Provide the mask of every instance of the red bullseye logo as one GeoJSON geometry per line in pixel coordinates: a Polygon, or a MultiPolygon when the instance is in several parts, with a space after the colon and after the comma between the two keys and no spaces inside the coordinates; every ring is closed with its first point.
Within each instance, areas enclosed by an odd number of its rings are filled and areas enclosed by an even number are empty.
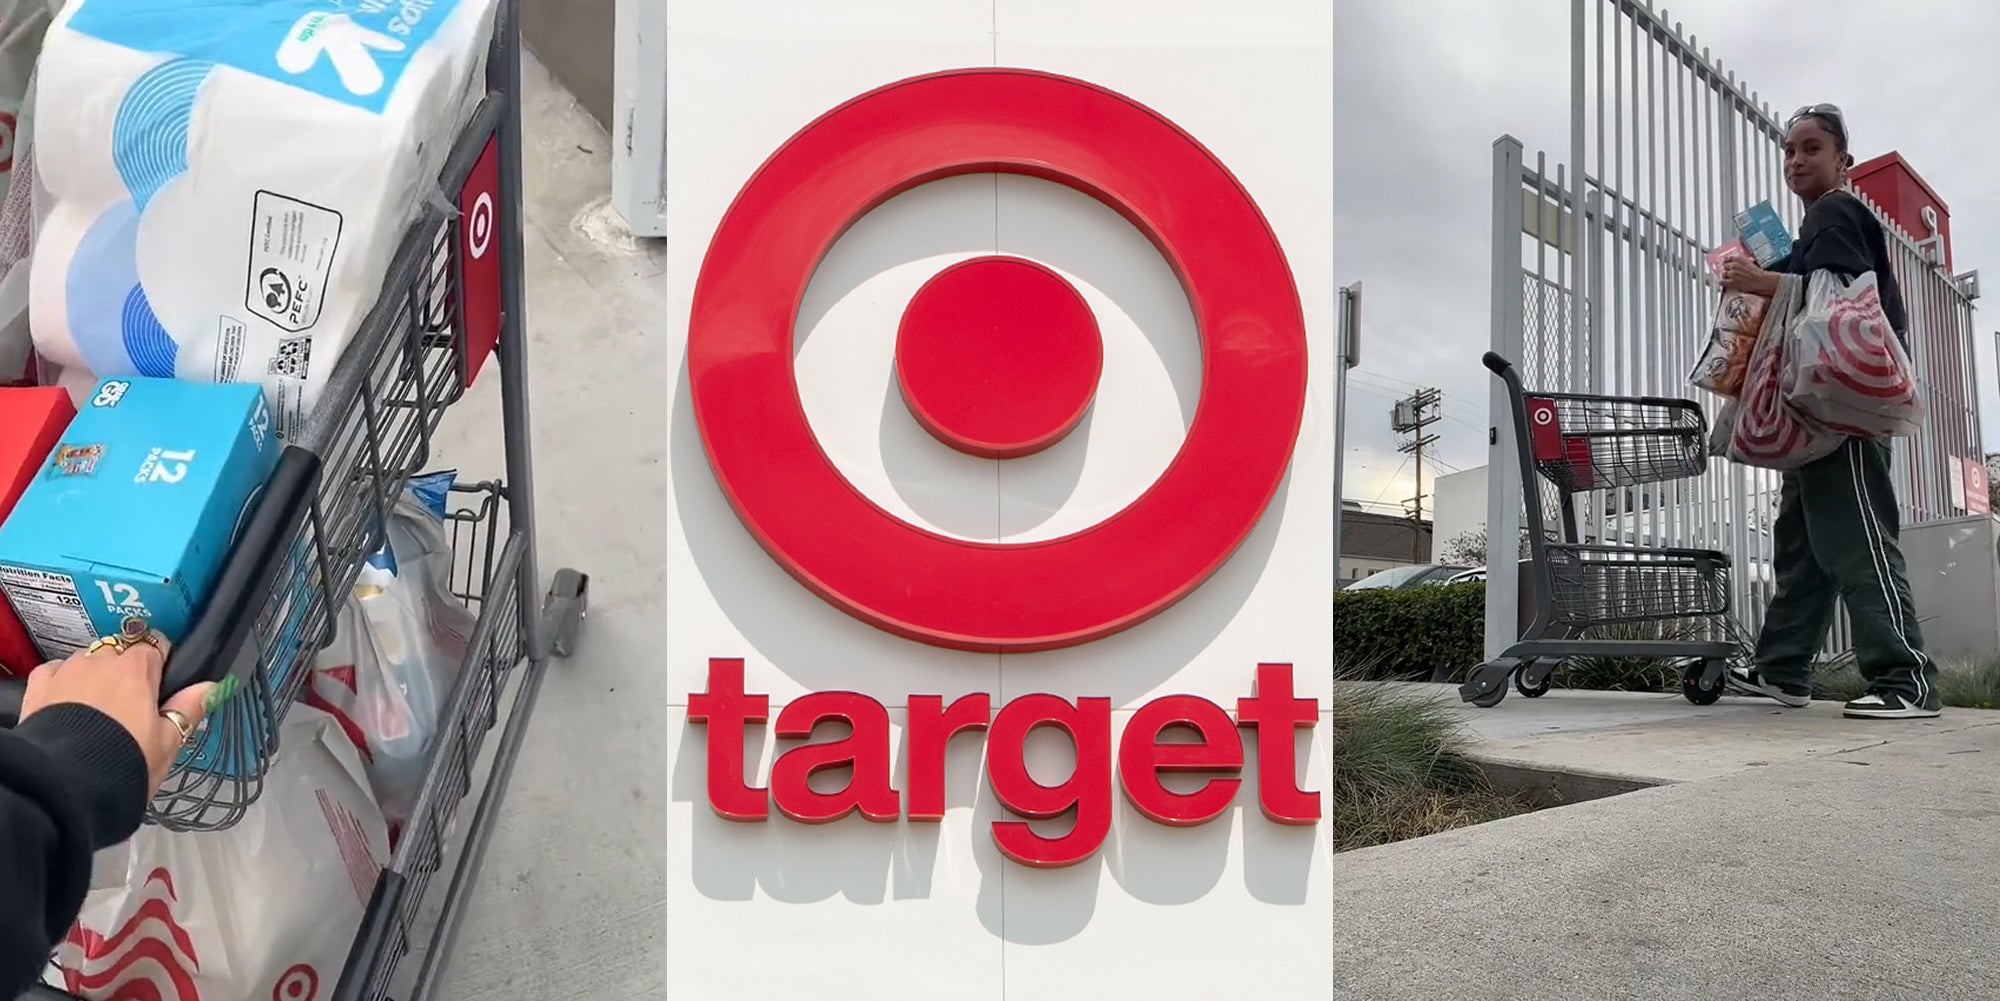
{"type": "MultiPolygon", "coordinates": [[[[711,466],[734,512],[773,559],[824,600],[871,625],[926,644],[976,651],[1023,652],[1080,645],[1131,628],[1172,606],[1213,576],[1251,533],[1281,486],[1300,430],[1307,396],[1306,336],[1298,291],[1278,240],[1246,190],[1207,149],[1164,117],[1122,95],[1074,79],[1019,69],[965,69],[909,79],[854,98],[803,128],[763,164],[729,207],[711,241],[694,291],[687,356],[694,412],[711,466]],[[820,262],[850,225],[896,195],[934,180],[975,173],[1014,173],[1066,185],[1111,207],[1148,238],[1181,280],[1201,338],[1201,394],[1183,444],[1161,477],[1122,511],[1066,537],[1017,544],[966,541],[905,522],[871,501],[839,472],[807,424],[794,369],[794,332],[803,295],[820,262]]],[[[1060,275],[1032,261],[996,256],[961,262],[933,277],[907,306],[896,334],[896,379],[914,418],[945,446],[988,458],[1011,459],[1050,447],[1078,425],[1091,403],[1104,360],[1096,322],[1080,295],[1060,275]]]]}
{"type": "Polygon", "coordinates": [[[319,985],[319,975],[309,964],[300,963],[292,966],[281,974],[273,988],[272,1001],[312,1001],[317,997],[319,985]]]}

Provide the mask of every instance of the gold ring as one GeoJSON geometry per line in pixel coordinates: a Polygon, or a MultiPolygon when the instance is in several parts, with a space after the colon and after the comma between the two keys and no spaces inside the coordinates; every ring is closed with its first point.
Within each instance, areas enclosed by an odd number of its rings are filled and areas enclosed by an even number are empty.
{"type": "Polygon", "coordinates": [[[143,617],[132,616],[125,619],[121,626],[119,639],[122,650],[141,644],[152,646],[156,651],[161,649],[158,640],[158,635],[143,617]]]}
{"type": "Polygon", "coordinates": [[[122,636],[102,636],[90,644],[85,651],[86,655],[93,655],[101,650],[108,649],[115,653],[122,653],[127,646],[127,642],[122,636]]]}
{"type": "Polygon", "coordinates": [[[163,709],[159,714],[173,724],[181,736],[181,742],[184,746],[192,742],[194,734],[194,726],[184,714],[177,710],[171,709],[163,709]]]}

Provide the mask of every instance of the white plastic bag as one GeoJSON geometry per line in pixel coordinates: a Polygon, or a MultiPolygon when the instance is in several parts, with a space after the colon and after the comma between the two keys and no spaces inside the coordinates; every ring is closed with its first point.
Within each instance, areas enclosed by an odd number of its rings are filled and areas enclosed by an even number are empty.
{"type": "Polygon", "coordinates": [[[1808,281],[1805,305],[1794,322],[1784,373],[1785,397],[1797,411],[1842,434],[1865,438],[1883,438],[1915,435],[1922,426],[1923,410],[1913,365],[1885,315],[1876,274],[1867,272],[1846,285],[1828,271],[1816,271],[1808,281]]]}
{"type": "Polygon", "coordinates": [[[419,478],[394,509],[388,528],[388,544],[360,569],[351,597],[341,608],[335,640],[317,658],[304,701],[331,714],[365,758],[367,774],[394,836],[409,821],[441,715],[463,661],[476,619],[449,590],[450,547],[443,528],[444,499],[451,473],[419,478]]]}
{"type": "Polygon", "coordinates": [[[37,215],[36,196],[40,189],[34,174],[32,156],[34,69],[50,20],[60,5],[59,0],[0,0],[0,384],[38,384],[40,376],[27,317],[28,305],[27,278],[37,215]]]}
{"type": "MultiPolygon", "coordinates": [[[[1770,300],[1749,293],[1723,290],[1711,322],[1709,340],[1689,377],[1692,384],[1729,399],[1739,395],[1770,300]]],[[[1719,281],[1725,262],[1736,257],[1752,259],[1740,239],[1713,251],[1706,257],[1712,273],[1719,281]]]]}
{"type": "Polygon", "coordinates": [[[1785,376],[1795,341],[1792,329],[1798,308],[1800,281],[1796,276],[1782,276],[1779,289],[1767,311],[1744,377],[1741,395],[1724,406],[1717,419],[1711,450],[1747,466],[1782,470],[1798,469],[1839,449],[1844,436],[1794,408],[1787,398],[1785,376]]]}
{"type": "MultiPolygon", "coordinates": [[[[135,1001],[142,998],[182,1001],[303,1001],[331,995],[381,866],[388,860],[387,833],[355,751],[326,715],[299,705],[286,717],[282,748],[266,778],[263,793],[238,824],[216,833],[175,833],[148,825],[126,845],[123,879],[98,878],[116,885],[89,893],[77,923],[57,949],[44,981],[87,1001],[135,1001]]],[[[98,856],[99,865],[116,864],[108,851],[98,856]]]]}
{"type": "Polygon", "coordinates": [[[0,0],[0,199],[5,196],[15,153],[20,149],[26,121],[29,115],[27,98],[44,38],[54,15],[61,6],[59,0],[0,0]]]}

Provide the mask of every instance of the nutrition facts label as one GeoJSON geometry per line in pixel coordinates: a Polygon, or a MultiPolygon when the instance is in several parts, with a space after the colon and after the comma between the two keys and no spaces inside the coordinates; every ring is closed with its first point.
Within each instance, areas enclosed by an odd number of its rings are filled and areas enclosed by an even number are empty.
{"type": "Polygon", "coordinates": [[[87,646],[98,637],[74,581],[69,575],[0,565],[0,585],[21,622],[30,633],[44,658],[59,659],[87,646]]]}

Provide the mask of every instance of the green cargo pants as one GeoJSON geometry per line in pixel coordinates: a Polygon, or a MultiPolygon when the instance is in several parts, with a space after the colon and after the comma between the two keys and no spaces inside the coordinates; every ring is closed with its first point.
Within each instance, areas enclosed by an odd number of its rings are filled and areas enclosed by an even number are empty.
{"type": "Polygon", "coordinates": [[[1847,607],[1860,671],[1874,691],[1899,693],[1917,705],[1932,705],[1936,699],[1936,667],[1925,651],[1899,543],[1899,515],[1892,477],[1890,447],[1886,442],[1851,439],[1829,457],[1783,476],[1779,513],[1773,528],[1775,590],[1754,655],[1765,680],[1788,688],[1809,686],[1813,662],[1827,638],[1837,599],[1847,607]]]}

